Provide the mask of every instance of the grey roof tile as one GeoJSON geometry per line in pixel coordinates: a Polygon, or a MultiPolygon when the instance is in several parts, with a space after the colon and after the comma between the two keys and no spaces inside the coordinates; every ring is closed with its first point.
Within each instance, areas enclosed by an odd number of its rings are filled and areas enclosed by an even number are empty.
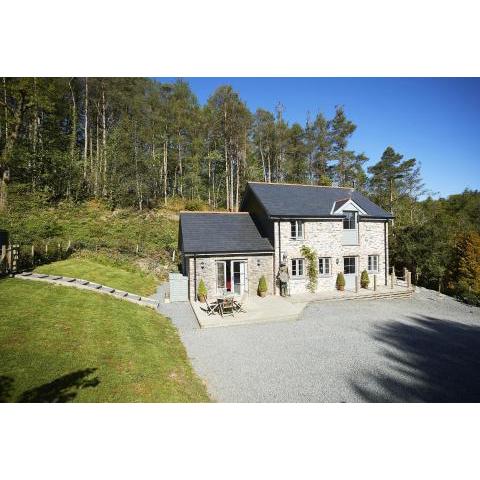
{"type": "Polygon", "coordinates": [[[184,253],[218,253],[237,252],[241,253],[254,252],[268,252],[273,251],[273,247],[267,238],[262,237],[249,213],[226,213],[204,212],[181,212],[180,217],[180,233],[184,253]]]}
{"type": "Polygon", "coordinates": [[[326,187],[303,185],[248,182],[248,187],[263,205],[268,215],[274,217],[327,217],[331,215],[332,208],[335,202],[350,198],[356,203],[370,216],[374,218],[392,218],[391,214],[374,203],[365,196],[351,188],[326,187]]]}

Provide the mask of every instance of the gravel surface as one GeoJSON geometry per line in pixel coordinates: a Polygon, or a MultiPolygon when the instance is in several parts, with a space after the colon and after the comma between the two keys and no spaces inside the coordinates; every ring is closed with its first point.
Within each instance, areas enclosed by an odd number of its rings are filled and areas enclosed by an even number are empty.
{"type": "Polygon", "coordinates": [[[223,402],[352,402],[373,401],[428,402],[441,401],[445,402],[480,401],[480,309],[463,305],[447,297],[425,289],[418,289],[411,299],[402,299],[316,303],[308,305],[298,321],[205,329],[199,329],[189,303],[160,305],[161,311],[172,318],[178,328],[194,367],[199,375],[204,379],[213,398],[223,402]]]}

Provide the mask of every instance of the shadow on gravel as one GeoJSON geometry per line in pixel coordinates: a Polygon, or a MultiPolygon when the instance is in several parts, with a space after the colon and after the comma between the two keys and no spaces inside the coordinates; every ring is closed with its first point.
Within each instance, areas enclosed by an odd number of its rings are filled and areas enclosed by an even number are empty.
{"type": "Polygon", "coordinates": [[[377,328],[371,337],[382,346],[381,354],[385,360],[384,374],[367,374],[359,381],[351,382],[352,388],[368,402],[480,402],[480,327],[468,325],[428,316],[410,316],[413,323],[390,322],[377,328]]]}

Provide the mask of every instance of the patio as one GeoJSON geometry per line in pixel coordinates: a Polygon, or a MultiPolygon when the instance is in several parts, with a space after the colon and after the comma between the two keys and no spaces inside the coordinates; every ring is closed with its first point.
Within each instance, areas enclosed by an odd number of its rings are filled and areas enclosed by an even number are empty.
{"type": "Polygon", "coordinates": [[[278,321],[296,320],[307,303],[293,303],[287,298],[272,295],[262,298],[255,295],[245,297],[242,303],[243,312],[239,311],[235,312],[234,316],[228,315],[222,316],[218,313],[207,315],[205,303],[193,302],[191,304],[198,322],[202,328],[211,327],[228,326],[278,321]]]}
{"type": "Polygon", "coordinates": [[[351,300],[362,300],[386,298],[403,298],[412,296],[413,289],[408,289],[402,285],[395,285],[393,289],[389,286],[378,286],[376,292],[372,288],[366,289],[360,289],[358,293],[354,291],[346,290],[342,292],[335,290],[329,292],[297,294],[285,297],[269,295],[263,299],[255,295],[246,296],[242,303],[242,311],[237,311],[234,315],[222,316],[218,313],[208,315],[206,304],[195,302],[191,303],[194,312],[200,327],[205,328],[210,327],[229,326],[280,321],[296,320],[305,307],[310,303],[328,301],[351,300]]]}

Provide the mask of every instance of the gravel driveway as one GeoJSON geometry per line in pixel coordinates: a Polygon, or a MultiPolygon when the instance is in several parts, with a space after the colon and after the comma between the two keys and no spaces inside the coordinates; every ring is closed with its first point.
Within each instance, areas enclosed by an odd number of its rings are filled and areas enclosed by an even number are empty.
{"type": "Polygon", "coordinates": [[[162,305],[161,310],[171,317],[178,328],[194,367],[206,384],[214,400],[225,402],[350,402],[373,401],[428,402],[441,401],[445,402],[480,401],[480,309],[463,305],[447,297],[420,288],[411,299],[310,303],[297,321],[205,329],[198,329],[189,304],[162,305]]]}

